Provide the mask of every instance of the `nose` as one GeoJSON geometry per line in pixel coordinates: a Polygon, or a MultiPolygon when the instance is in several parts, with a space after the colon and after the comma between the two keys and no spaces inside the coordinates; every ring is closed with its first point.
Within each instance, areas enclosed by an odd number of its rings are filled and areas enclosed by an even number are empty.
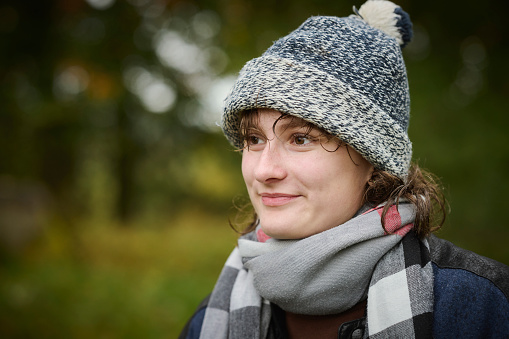
{"type": "Polygon", "coordinates": [[[270,183],[279,181],[283,179],[287,176],[287,172],[285,166],[284,156],[284,152],[279,144],[277,139],[268,141],[266,146],[261,153],[255,166],[254,171],[255,179],[262,183],[270,183]]]}

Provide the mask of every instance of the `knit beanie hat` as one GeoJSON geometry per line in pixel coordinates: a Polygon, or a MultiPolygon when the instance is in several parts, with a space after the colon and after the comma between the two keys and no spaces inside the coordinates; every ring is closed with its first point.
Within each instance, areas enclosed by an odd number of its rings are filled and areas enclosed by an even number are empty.
{"type": "Polygon", "coordinates": [[[221,126],[227,138],[236,147],[243,148],[239,127],[239,112],[259,108],[270,108],[308,121],[337,137],[357,151],[375,167],[402,178],[407,175],[412,153],[412,146],[407,134],[409,121],[410,100],[406,70],[402,55],[401,48],[411,40],[412,26],[408,15],[398,6],[387,0],[369,0],[353,15],[344,18],[323,16],[311,17],[293,32],[275,42],[263,55],[248,62],[241,71],[225,103],[221,126]]]}

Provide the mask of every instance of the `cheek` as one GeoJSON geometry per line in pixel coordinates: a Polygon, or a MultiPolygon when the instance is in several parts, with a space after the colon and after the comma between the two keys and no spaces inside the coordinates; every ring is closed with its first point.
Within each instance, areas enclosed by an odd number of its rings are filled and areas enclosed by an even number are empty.
{"type": "MultiPolygon", "coordinates": [[[[337,197],[338,193],[341,194],[339,198],[356,200],[364,194],[365,185],[370,176],[369,166],[365,166],[365,164],[359,161],[357,165],[353,163],[349,156],[345,157],[339,157],[335,159],[327,164],[321,164],[321,166],[326,166],[329,170],[325,172],[321,169],[323,175],[321,180],[319,180],[322,187],[325,186],[329,193],[337,197]]],[[[320,169],[317,165],[313,173],[320,173],[320,169]]]]}
{"type": "Polygon", "coordinates": [[[251,156],[247,155],[247,153],[243,153],[242,158],[241,165],[241,169],[243,177],[245,182],[249,189],[249,183],[250,183],[253,176],[253,171],[254,165],[253,167],[251,156]]]}

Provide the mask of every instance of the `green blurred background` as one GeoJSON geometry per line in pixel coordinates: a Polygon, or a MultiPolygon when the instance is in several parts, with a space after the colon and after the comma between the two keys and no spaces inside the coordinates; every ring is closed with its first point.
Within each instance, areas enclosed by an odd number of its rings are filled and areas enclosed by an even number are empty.
{"type": "MultiPolygon", "coordinates": [[[[222,101],[238,71],[246,61],[259,55],[277,38],[291,31],[311,15],[349,15],[353,5],[360,7],[362,1],[248,0],[37,0],[1,1],[0,7],[0,338],[175,338],[199,301],[210,291],[229,252],[235,244],[236,235],[228,225],[246,198],[240,171],[240,157],[227,143],[216,125],[220,115],[222,101]]],[[[414,144],[414,159],[442,179],[452,211],[439,235],[466,248],[509,264],[509,226],[506,216],[509,157],[508,113],[509,35],[503,1],[430,1],[404,0],[397,2],[412,15],[416,38],[405,50],[412,100],[410,136],[414,144]]]]}

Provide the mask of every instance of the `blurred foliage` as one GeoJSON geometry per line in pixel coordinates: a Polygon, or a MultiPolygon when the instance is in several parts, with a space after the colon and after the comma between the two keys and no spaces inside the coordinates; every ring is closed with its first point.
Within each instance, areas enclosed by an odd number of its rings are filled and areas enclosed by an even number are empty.
{"type": "Polygon", "coordinates": [[[54,224],[25,255],[23,260],[12,260],[0,267],[0,333],[3,338],[175,338],[200,300],[210,292],[226,257],[235,243],[235,236],[228,227],[224,227],[224,218],[201,213],[194,210],[187,210],[180,213],[171,220],[171,224],[145,226],[144,228],[117,228],[102,224],[81,224],[78,232],[71,237],[65,225],[54,224]]]}
{"type": "MultiPolygon", "coordinates": [[[[221,101],[238,71],[246,61],[261,54],[276,39],[294,29],[310,15],[347,15],[360,1],[250,0],[5,0],[0,3],[0,206],[0,337],[174,337],[197,303],[212,287],[236,235],[228,228],[228,217],[233,217],[232,199],[245,196],[238,153],[232,150],[214,123],[219,119],[221,101]]],[[[412,100],[410,136],[414,144],[414,159],[442,178],[452,211],[439,235],[476,252],[509,264],[509,225],[503,214],[507,202],[509,157],[507,99],[509,95],[509,26],[505,21],[503,1],[489,0],[481,5],[475,1],[402,0],[397,2],[413,17],[415,39],[404,51],[409,75],[412,100]]]]}

